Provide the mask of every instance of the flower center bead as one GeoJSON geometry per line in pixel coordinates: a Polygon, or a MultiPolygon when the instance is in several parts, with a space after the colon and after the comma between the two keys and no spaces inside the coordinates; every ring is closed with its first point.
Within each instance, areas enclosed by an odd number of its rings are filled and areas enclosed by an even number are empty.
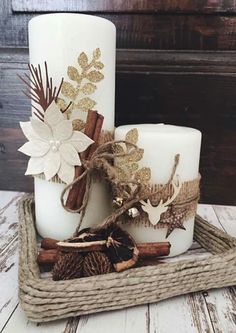
{"type": "Polygon", "coordinates": [[[50,143],[49,141],[51,148],[51,150],[54,152],[58,151],[58,149],[60,145],[60,141],[58,140],[50,140],[50,143]]]}

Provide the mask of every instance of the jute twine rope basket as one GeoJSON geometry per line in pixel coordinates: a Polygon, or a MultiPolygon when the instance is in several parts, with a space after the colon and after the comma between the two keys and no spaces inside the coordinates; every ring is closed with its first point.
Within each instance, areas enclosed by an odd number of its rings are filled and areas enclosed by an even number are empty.
{"type": "Polygon", "coordinates": [[[214,254],[204,260],[182,260],[177,262],[131,269],[120,273],[115,273],[65,281],[53,281],[49,279],[42,279],[36,261],[37,253],[36,234],[34,224],[34,202],[32,196],[26,196],[19,204],[19,216],[20,220],[19,235],[20,239],[19,266],[19,294],[22,307],[30,320],[36,322],[44,322],[74,316],[104,311],[108,311],[142,304],[156,302],[167,298],[186,293],[232,285],[236,284],[236,239],[229,236],[197,216],[194,235],[196,240],[207,250],[214,254]]]}

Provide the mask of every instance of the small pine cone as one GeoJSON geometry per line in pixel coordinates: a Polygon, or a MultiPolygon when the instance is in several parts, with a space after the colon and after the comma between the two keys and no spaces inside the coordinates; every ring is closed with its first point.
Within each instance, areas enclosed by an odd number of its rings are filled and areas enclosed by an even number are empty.
{"type": "Polygon", "coordinates": [[[83,276],[87,277],[96,275],[105,274],[109,273],[113,271],[113,267],[107,255],[102,252],[96,251],[87,254],[84,259],[83,266],[83,276]]]}
{"type": "Polygon", "coordinates": [[[52,273],[53,280],[57,281],[58,280],[65,280],[77,278],[82,277],[83,261],[83,256],[77,252],[69,252],[71,253],[62,254],[60,255],[58,260],[56,264],[54,265],[52,273]]]}

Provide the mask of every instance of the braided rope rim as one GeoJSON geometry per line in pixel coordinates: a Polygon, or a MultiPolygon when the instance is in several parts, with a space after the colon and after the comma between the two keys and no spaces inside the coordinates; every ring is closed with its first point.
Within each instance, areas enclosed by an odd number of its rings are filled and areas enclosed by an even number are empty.
{"type": "Polygon", "coordinates": [[[40,278],[39,268],[36,262],[37,252],[36,234],[34,224],[34,201],[32,195],[26,195],[19,203],[19,296],[21,305],[29,320],[36,322],[45,322],[68,317],[124,308],[147,303],[151,303],[182,294],[226,286],[236,285],[236,239],[228,235],[197,216],[195,222],[194,238],[206,249],[214,254],[206,259],[186,260],[154,266],[135,268],[119,273],[114,273],[65,281],[54,281],[40,278]]]}

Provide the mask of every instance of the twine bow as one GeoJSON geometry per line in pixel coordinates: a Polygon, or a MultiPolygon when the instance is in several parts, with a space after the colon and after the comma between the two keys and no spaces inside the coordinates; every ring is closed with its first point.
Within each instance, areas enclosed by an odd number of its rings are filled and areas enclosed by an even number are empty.
{"type": "Polygon", "coordinates": [[[119,182],[117,173],[116,169],[113,165],[114,159],[120,157],[128,156],[129,154],[133,154],[139,148],[134,144],[124,140],[119,140],[117,141],[110,141],[101,145],[95,150],[90,159],[91,160],[86,160],[82,161],[83,168],[85,169],[83,173],[72,182],[65,187],[61,194],[60,200],[63,208],[69,212],[78,213],[82,212],[82,216],[83,215],[89,199],[89,191],[92,181],[92,175],[95,170],[103,170],[106,174],[110,182],[119,182]],[[73,186],[81,181],[86,177],[86,187],[83,202],[80,208],[76,209],[72,209],[66,206],[64,199],[65,193],[73,186]],[[121,143],[134,147],[129,152],[119,153],[113,153],[109,152],[116,146],[114,145],[121,143]]]}

